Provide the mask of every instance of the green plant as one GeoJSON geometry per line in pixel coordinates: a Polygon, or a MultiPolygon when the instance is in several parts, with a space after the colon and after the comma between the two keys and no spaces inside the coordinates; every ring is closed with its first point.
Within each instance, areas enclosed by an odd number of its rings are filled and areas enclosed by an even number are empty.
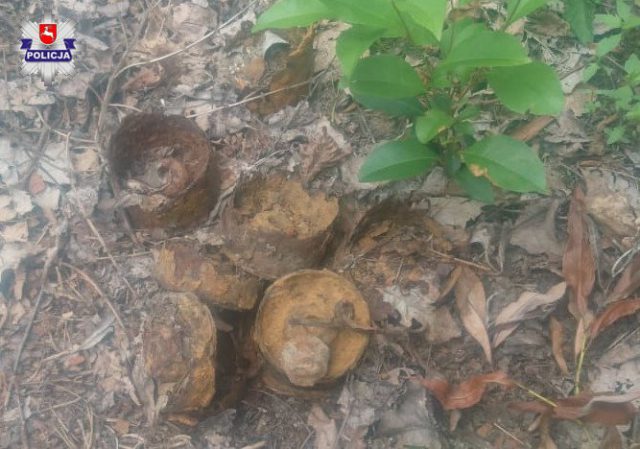
{"type": "MultiPolygon", "coordinates": [[[[517,113],[556,115],[562,111],[564,99],[559,81],[553,69],[545,64],[531,60],[517,37],[468,19],[452,20],[447,13],[447,0],[280,0],[258,18],[254,30],[306,26],[323,19],[342,21],[351,25],[337,40],[336,53],[342,68],[341,86],[349,89],[353,97],[365,107],[381,110],[393,116],[406,116],[412,119],[411,130],[399,140],[385,143],[375,148],[361,168],[360,179],[365,182],[397,180],[418,175],[438,164],[473,198],[488,202],[493,202],[493,185],[516,192],[547,192],[544,166],[533,150],[524,143],[504,135],[493,135],[477,140],[470,122],[482,112],[472,104],[472,96],[489,86],[503,105],[517,113]],[[413,54],[413,66],[406,61],[405,54],[413,54]],[[375,52],[384,42],[387,52],[375,52]],[[371,48],[370,56],[362,57],[371,48]]],[[[508,0],[505,27],[544,5],[547,0],[508,0]]]]}
{"type": "Polygon", "coordinates": [[[633,6],[624,0],[616,0],[615,11],[609,14],[596,14],[593,21],[603,29],[608,30],[604,37],[596,44],[594,60],[586,67],[583,78],[585,82],[594,80],[596,84],[606,86],[597,90],[597,98],[592,105],[592,110],[612,111],[621,117],[614,125],[606,130],[607,144],[611,145],[620,142],[629,142],[628,133],[637,128],[640,121],[640,59],[637,46],[638,30],[640,26],[640,15],[633,13],[633,6]],[[623,51],[613,52],[621,46],[623,51]],[[630,48],[625,51],[624,47],[630,48]]]}

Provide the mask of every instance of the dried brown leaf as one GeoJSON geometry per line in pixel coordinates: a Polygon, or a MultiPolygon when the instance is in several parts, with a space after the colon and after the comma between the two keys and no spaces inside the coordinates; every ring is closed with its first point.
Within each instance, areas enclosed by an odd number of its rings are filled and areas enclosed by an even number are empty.
{"type": "Polygon", "coordinates": [[[599,394],[583,393],[572,397],[555,400],[556,407],[538,402],[514,402],[510,404],[511,408],[521,411],[545,414],[554,419],[567,420],[581,420],[585,422],[597,423],[607,425],[624,425],[630,423],[638,411],[631,401],[640,398],[640,389],[621,395],[603,393],[599,394]]]}
{"type": "Polygon", "coordinates": [[[569,374],[567,363],[563,353],[564,331],[561,323],[553,317],[550,318],[549,329],[552,346],[552,352],[555,360],[562,373],[565,375],[569,374]]]}
{"type": "Polygon", "coordinates": [[[546,293],[530,292],[523,292],[518,299],[503,309],[498,315],[495,320],[495,327],[498,329],[493,338],[493,347],[500,345],[516,328],[519,322],[528,319],[530,313],[540,307],[545,306],[556,302],[564,296],[566,289],[566,282],[561,282],[550,288],[546,293]]]}
{"type": "Polygon", "coordinates": [[[640,287],[640,254],[637,254],[626,267],[623,272],[608,298],[607,299],[607,303],[612,302],[629,297],[636,290],[640,287]]]}
{"type": "Polygon", "coordinates": [[[569,307],[570,312],[578,319],[584,318],[588,313],[588,297],[593,288],[595,280],[595,262],[589,239],[589,232],[584,203],[584,194],[578,186],[572,196],[568,218],[568,236],[563,258],[562,271],[571,293],[569,307]]]}
{"type": "Polygon", "coordinates": [[[510,387],[514,385],[513,381],[502,370],[472,377],[459,384],[453,386],[444,379],[420,379],[422,385],[434,394],[445,410],[452,410],[468,408],[476,404],[480,401],[486,390],[487,384],[491,383],[495,383],[510,387]]]}
{"type": "Polygon", "coordinates": [[[622,318],[633,314],[640,310],[640,298],[624,300],[613,303],[606,307],[602,313],[595,318],[591,325],[590,333],[591,338],[595,338],[600,332],[618,320],[622,318]]]}
{"type": "Polygon", "coordinates": [[[540,426],[540,443],[537,449],[558,449],[557,446],[551,437],[550,432],[549,424],[550,424],[548,415],[544,415],[541,421],[540,426]]]}
{"type": "Polygon", "coordinates": [[[555,119],[549,116],[540,116],[528,122],[511,133],[511,137],[515,139],[520,140],[525,142],[532,139],[550,123],[555,119]]]}
{"type": "Polygon", "coordinates": [[[486,326],[486,298],[484,288],[481,280],[469,267],[460,267],[461,272],[455,287],[455,293],[456,305],[462,321],[465,328],[470,334],[481,346],[489,363],[492,363],[492,356],[491,345],[486,326]]]}
{"type": "Polygon", "coordinates": [[[282,68],[274,74],[268,86],[268,91],[274,93],[265,97],[260,100],[249,104],[249,108],[264,116],[278,111],[289,105],[293,105],[299,102],[309,91],[309,81],[313,73],[314,68],[313,64],[314,58],[313,42],[315,33],[313,28],[310,28],[302,38],[298,45],[287,55],[285,67],[282,68]]]}

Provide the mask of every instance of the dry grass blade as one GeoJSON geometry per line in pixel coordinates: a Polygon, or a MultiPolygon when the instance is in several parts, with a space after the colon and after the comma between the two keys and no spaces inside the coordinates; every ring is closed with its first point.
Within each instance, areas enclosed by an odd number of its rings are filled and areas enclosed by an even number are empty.
{"type": "Polygon", "coordinates": [[[566,360],[564,356],[563,348],[564,336],[564,330],[561,323],[553,317],[550,317],[549,329],[552,346],[552,352],[555,360],[562,373],[566,376],[569,372],[566,360]]]}
{"type": "Polygon", "coordinates": [[[564,296],[566,289],[566,282],[561,282],[550,288],[546,293],[528,292],[522,293],[518,299],[503,309],[497,316],[494,324],[498,330],[493,338],[493,347],[497,347],[515,330],[519,322],[529,318],[529,314],[537,308],[555,303],[564,296]]]}
{"type": "Polygon", "coordinates": [[[486,326],[486,298],[484,288],[482,282],[478,276],[469,268],[463,266],[455,269],[461,272],[455,287],[455,302],[461,319],[465,328],[471,335],[481,346],[489,363],[492,363],[492,354],[491,345],[486,326]]]}
{"type": "Polygon", "coordinates": [[[595,338],[600,332],[618,320],[622,318],[633,314],[640,310],[640,298],[636,298],[634,299],[624,300],[613,303],[606,307],[606,309],[599,315],[595,318],[591,325],[590,334],[591,338],[595,338]]]}
{"type": "Polygon", "coordinates": [[[595,280],[595,261],[589,239],[584,202],[584,194],[580,188],[575,188],[571,201],[568,218],[568,234],[567,243],[563,257],[562,271],[571,293],[569,307],[570,312],[578,319],[585,318],[588,314],[588,297],[593,288],[595,280]]]}

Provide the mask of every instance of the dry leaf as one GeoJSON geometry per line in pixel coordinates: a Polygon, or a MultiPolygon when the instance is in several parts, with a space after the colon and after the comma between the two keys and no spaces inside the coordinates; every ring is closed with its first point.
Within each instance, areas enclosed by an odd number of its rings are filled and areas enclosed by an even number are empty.
{"type": "Polygon", "coordinates": [[[471,335],[481,346],[489,363],[493,362],[492,361],[491,345],[487,331],[486,324],[486,298],[483,285],[479,277],[469,268],[464,266],[461,266],[455,269],[461,271],[455,287],[455,293],[456,305],[462,321],[465,328],[471,335]]]}
{"type": "Polygon", "coordinates": [[[638,412],[632,401],[640,397],[640,389],[623,395],[582,393],[572,397],[554,400],[556,407],[540,402],[513,402],[510,407],[521,411],[545,414],[555,419],[570,420],[577,420],[608,425],[624,425],[629,423],[638,412]]]}
{"type": "Polygon", "coordinates": [[[313,42],[315,33],[313,28],[310,28],[302,38],[299,44],[287,56],[285,66],[275,73],[268,85],[268,92],[277,92],[249,104],[248,108],[264,116],[269,115],[282,109],[289,105],[293,105],[300,101],[309,91],[309,81],[313,73],[314,68],[313,63],[314,59],[313,42]]]}
{"type": "Polygon", "coordinates": [[[569,374],[567,363],[563,352],[564,330],[561,323],[553,317],[550,318],[549,329],[552,346],[552,352],[555,360],[562,373],[565,375],[569,374]]]}
{"type": "Polygon", "coordinates": [[[563,258],[562,271],[570,291],[570,297],[569,310],[578,320],[587,316],[588,312],[588,297],[593,288],[595,280],[595,262],[589,239],[589,233],[584,203],[584,194],[578,186],[574,191],[571,201],[568,218],[568,237],[563,258]]]}
{"type": "Polygon", "coordinates": [[[555,119],[549,116],[540,116],[525,124],[517,129],[511,133],[511,137],[518,140],[525,142],[532,139],[550,123],[555,119]]]}
{"type": "Polygon", "coordinates": [[[544,416],[540,423],[540,443],[537,449],[558,449],[556,444],[550,436],[549,421],[548,415],[544,415],[544,416]]]}
{"type": "Polygon", "coordinates": [[[622,449],[626,447],[624,442],[623,437],[620,432],[616,426],[608,426],[606,433],[600,445],[600,449],[622,449]]]}
{"type": "Polygon", "coordinates": [[[608,303],[624,299],[631,295],[636,290],[640,287],[640,254],[636,254],[636,255],[623,271],[618,281],[607,299],[608,303]]]}
{"type": "Polygon", "coordinates": [[[545,306],[556,302],[564,296],[566,289],[566,282],[561,282],[550,288],[546,293],[528,292],[523,292],[516,301],[510,304],[501,311],[496,318],[494,325],[498,329],[493,338],[493,347],[497,347],[514,331],[520,322],[530,318],[530,313],[540,307],[545,306]]]}
{"type": "Polygon", "coordinates": [[[600,332],[618,320],[622,318],[633,314],[640,310],[640,298],[636,298],[634,299],[624,300],[613,303],[607,306],[603,312],[595,318],[591,325],[590,334],[591,338],[595,338],[600,332]]]}
{"type": "Polygon", "coordinates": [[[457,385],[452,386],[449,382],[443,379],[420,379],[422,385],[434,394],[445,410],[452,410],[468,408],[478,403],[481,399],[486,389],[487,384],[491,383],[495,383],[510,387],[514,385],[513,381],[503,371],[497,371],[491,373],[475,376],[457,385]]]}
{"type": "Polygon", "coordinates": [[[319,405],[313,405],[309,414],[307,424],[315,430],[315,449],[332,449],[336,447],[337,439],[337,429],[335,421],[329,418],[319,405]]]}
{"type": "Polygon", "coordinates": [[[41,192],[45,190],[46,186],[44,182],[43,177],[37,172],[33,172],[29,178],[28,185],[28,190],[32,195],[36,195],[41,192]]]}

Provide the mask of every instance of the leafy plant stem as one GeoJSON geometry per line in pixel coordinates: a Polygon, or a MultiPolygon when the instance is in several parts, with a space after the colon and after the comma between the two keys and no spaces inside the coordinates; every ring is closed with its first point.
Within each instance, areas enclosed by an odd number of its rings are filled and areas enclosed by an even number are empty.
{"type": "Polygon", "coordinates": [[[530,389],[522,384],[518,382],[514,382],[516,386],[517,386],[528,393],[530,395],[542,402],[552,407],[557,407],[557,404],[551,400],[530,389]]]}

